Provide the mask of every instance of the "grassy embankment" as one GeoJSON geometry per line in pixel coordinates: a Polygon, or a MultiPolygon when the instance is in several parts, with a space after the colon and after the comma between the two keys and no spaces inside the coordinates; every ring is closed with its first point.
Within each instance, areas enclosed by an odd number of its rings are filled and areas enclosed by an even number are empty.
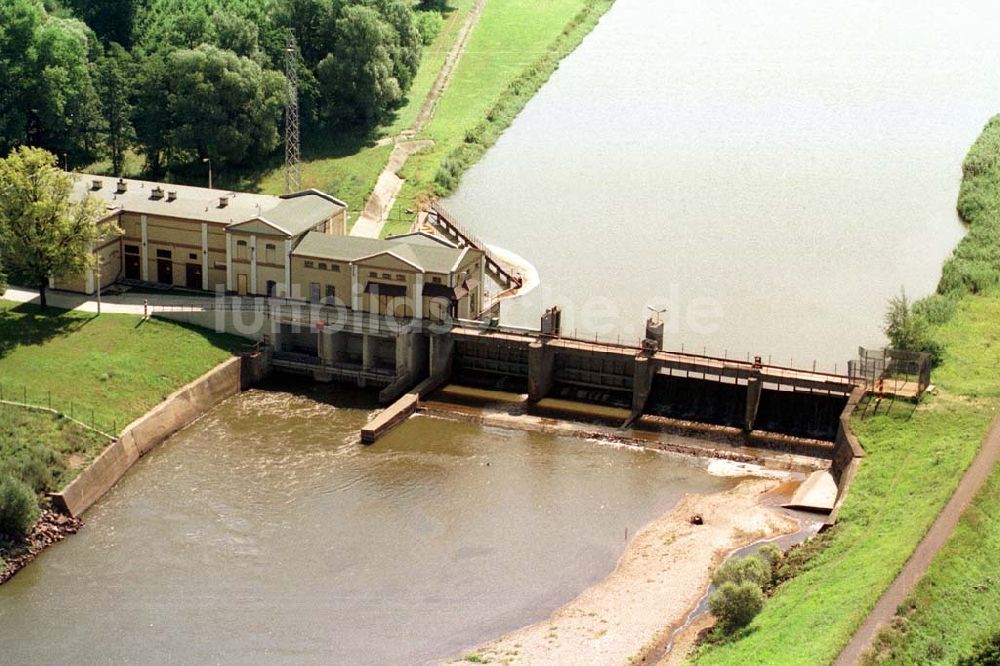
{"type": "MultiPolygon", "coordinates": [[[[914,410],[898,405],[891,411],[853,423],[867,453],[834,529],[824,537],[802,573],[780,587],[748,629],[727,644],[705,647],[695,660],[701,664],[768,663],[828,664],[835,658],[905,562],[948,499],[974,456],[993,417],[1000,411],[1000,177],[1000,120],[995,118],[967,157],[959,209],[971,229],[943,268],[939,293],[917,304],[914,310],[929,322],[934,338],[944,346],[944,358],[932,377],[938,389],[914,410]]],[[[1000,533],[996,474],[915,594],[906,632],[898,632],[893,655],[903,662],[925,663],[932,658],[952,662],[995,620],[1000,603],[996,550],[987,547],[1000,533]]]]}
{"type": "MultiPolygon", "coordinates": [[[[1000,629],[1000,470],[996,469],[963,517],[951,538],[935,559],[926,575],[903,605],[895,623],[881,633],[877,641],[877,661],[917,664],[932,663],[954,663],[958,657],[969,654],[988,632],[1000,629]]],[[[994,303],[992,309],[984,309],[977,320],[970,325],[970,333],[979,337],[992,353],[978,365],[954,369],[969,377],[975,391],[969,400],[991,403],[1000,402],[1000,346],[997,332],[1000,327],[1000,308],[996,285],[1000,280],[1000,119],[999,115],[990,122],[968,155],[959,203],[960,214],[971,225],[969,237],[959,247],[952,264],[946,267],[945,275],[955,287],[965,283],[989,290],[992,296],[973,299],[994,303]]],[[[953,340],[946,337],[941,342],[954,345],[953,340]]]]}
{"type": "Polygon", "coordinates": [[[121,429],[182,385],[196,378],[244,346],[246,341],[206,330],[153,319],[142,323],[136,316],[67,312],[51,307],[43,313],[37,306],[0,300],[0,384],[3,388],[4,398],[47,406],[51,397],[52,408],[68,413],[107,432],[121,429]]]}
{"type": "Polygon", "coordinates": [[[383,233],[389,234],[407,230],[411,221],[402,211],[415,206],[418,200],[430,194],[445,195],[454,190],[462,173],[479,159],[555,70],[560,60],[577,47],[614,0],[550,0],[542,4],[531,0],[505,0],[488,2],[450,85],[441,98],[433,118],[419,137],[435,141],[433,148],[410,158],[400,173],[406,181],[383,233]]]}

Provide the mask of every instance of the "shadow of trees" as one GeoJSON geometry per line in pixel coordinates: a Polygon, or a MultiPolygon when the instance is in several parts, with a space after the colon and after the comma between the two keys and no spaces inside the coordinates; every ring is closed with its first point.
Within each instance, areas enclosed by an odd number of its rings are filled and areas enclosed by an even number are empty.
{"type": "Polygon", "coordinates": [[[18,347],[43,344],[53,338],[72,333],[87,325],[96,315],[71,314],[67,311],[52,307],[43,311],[37,304],[26,303],[10,308],[0,308],[0,359],[18,347]]]}

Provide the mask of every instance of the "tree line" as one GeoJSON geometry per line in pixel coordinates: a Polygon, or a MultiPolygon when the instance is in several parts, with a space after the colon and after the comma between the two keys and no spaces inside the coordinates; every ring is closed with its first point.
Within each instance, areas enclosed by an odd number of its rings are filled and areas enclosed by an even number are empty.
{"type": "Polygon", "coordinates": [[[0,156],[21,145],[41,147],[76,165],[109,159],[113,172],[120,175],[129,149],[143,156],[151,176],[209,159],[217,164],[246,165],[274,152],[279,144],[288,91],[283,71],[288,33],[294,34],[302,122],[308,129],[364,131],[385,119],[403,100],[417,70],[424,42],[432,41],[441,25],[442,0],[426,0],[415,7],[410,0],[61,0],[3,0],[0,9],[0,156]]]}

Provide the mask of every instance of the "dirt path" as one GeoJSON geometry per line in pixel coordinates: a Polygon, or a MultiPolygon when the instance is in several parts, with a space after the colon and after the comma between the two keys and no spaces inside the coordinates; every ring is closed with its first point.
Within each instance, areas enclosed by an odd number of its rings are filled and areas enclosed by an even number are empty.
{"type": "Polygon", "coordinates": [[[933,559],[953,532],[963,512],[977,493],[1000,459],[1000,416],[994,421],[983,442],[981,449],[963,476],[955,492],[896,578],[883,594],[870,614],[835,661],[835,666],[848,666],[858,663],[861,657],[870,646],[879,629],[891,621],[898,607],[906,598],[926,572],[933,559]]]}
{"type": "Polygon", "coordinates": [[[424,129],[432,116],[438,102],[451,80],[458,63],[467,46],[474,27],[478,22],[487,0],[477,0],[466,19],[447,57],[412,126],[395,137],[381,139],[377,145],[396,144],[386,165],[380,175],[373,191],[366,200],[365,208],[351,229],[350,235],[374,238],[379,238],[404,181],[398,174],[410,155],[432,145],[431,140],[415,141],[409,140],[424,129]]]}

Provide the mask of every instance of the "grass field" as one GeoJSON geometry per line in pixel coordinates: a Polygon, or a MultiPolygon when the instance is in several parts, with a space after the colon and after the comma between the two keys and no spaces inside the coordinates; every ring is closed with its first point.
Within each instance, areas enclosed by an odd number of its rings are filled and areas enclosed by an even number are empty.
{"type": "Polygon", "coordinates": [[[139,318],[127,315],[73,313],[50,308],[44,313],[35,305],[0,301],[0,383],[4,398],[47,406],[69,413],[106,431],[122,428],[182,385],[196,378],[244,346],[246,341],[205,330],[157,320],[141,322],[139,318]]]}
{"type": "MultiPolygon", "coordinates": [[[[867,453],[826,548],[811,561],[806,571],[782,586],[745,632],[729,644],[705,647],[695,660],[701,664],[812,664],[832,662],[893,579],[947,501],[977,450],[992,419],[1000,412],[1000,287],[1000,264],[996,250],[1000,245],[1000,123],[994,119],[967,159],[959,207],[971,230],[945,265],[939,294],[917,307],[931,313],[933,337],[944,346],[944,359],[931,378],[939,389],[914,410],[897,404],[893,411],[853,423],[867,453]]],[[[895,663],[954,663],[1000,616],[1000,497],[996,472],[903,611],[906,619],[882,637],[882,658],[895,663]]]]}

